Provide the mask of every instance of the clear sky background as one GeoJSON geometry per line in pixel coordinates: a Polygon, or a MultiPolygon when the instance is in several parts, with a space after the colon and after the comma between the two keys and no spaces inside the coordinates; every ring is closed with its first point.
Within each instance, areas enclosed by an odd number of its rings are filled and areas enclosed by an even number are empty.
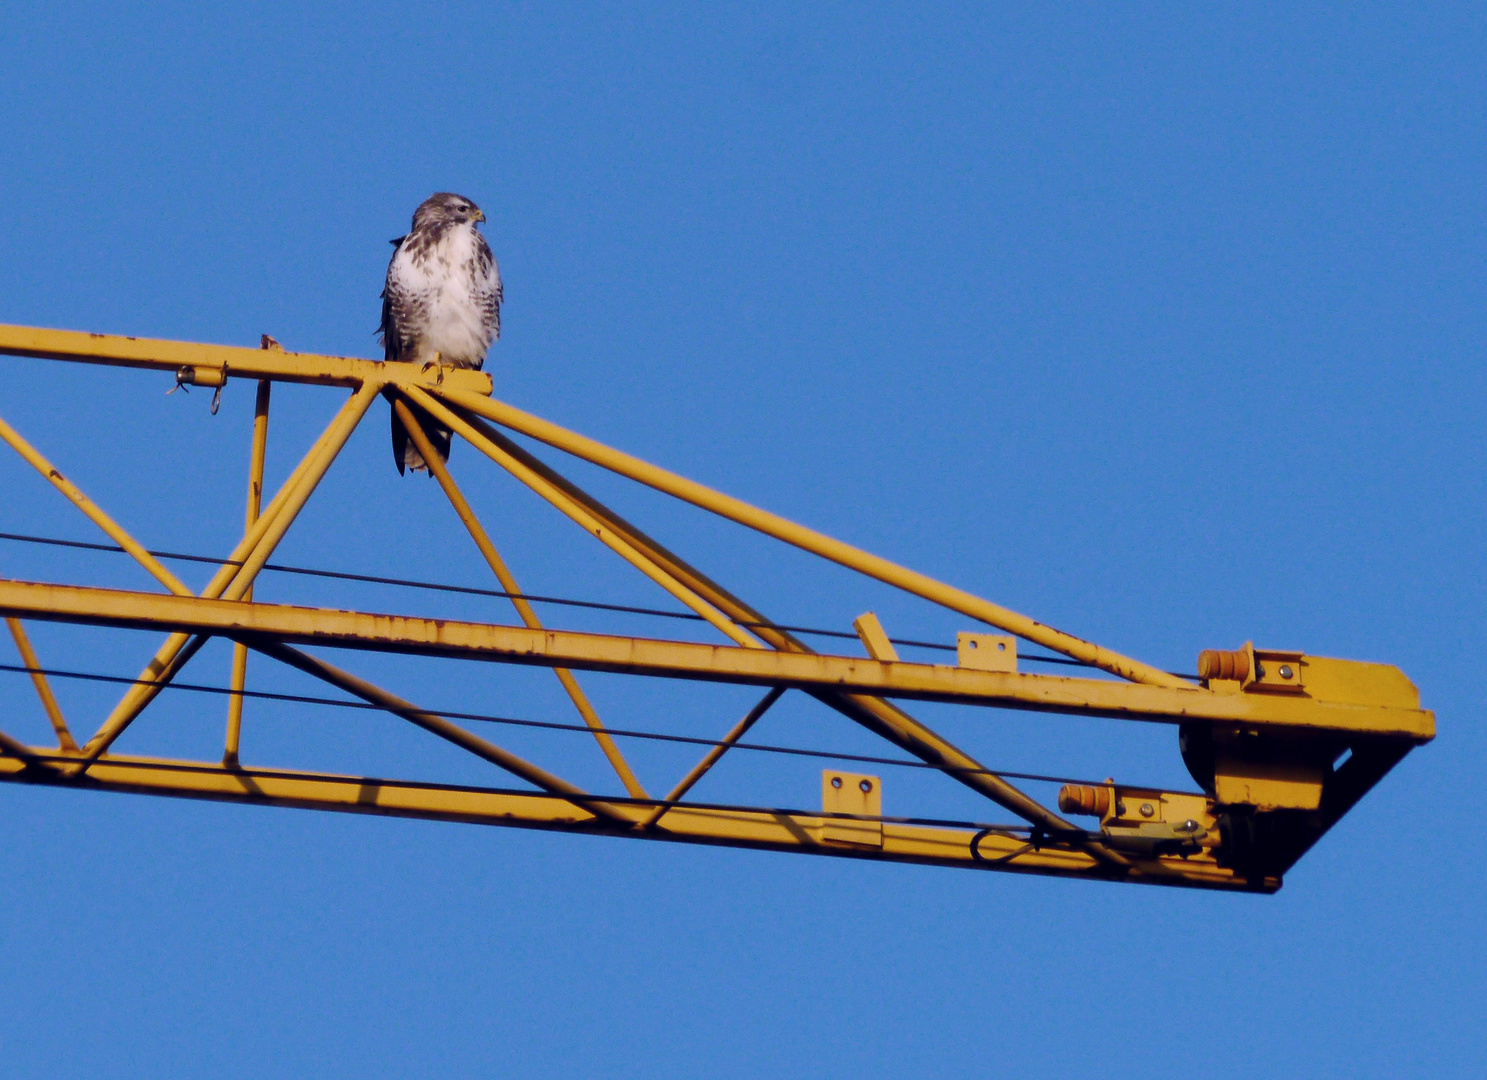
{"type": "MultiPolygon", "coordinates": [[[[1190,671],[1200,648],[1257,644],[1400,664],[1438,714],[1439,740],[1411,756],[1301,862],[1274,898],[1212,894],[20,787],[0,787],[0,1073],[17,1076],[1155,1076],[1478,1077],[1487,1071],[1481,658],[1484,650],[1483,307],[1487,15],[1477,6],[439,5],[7,4],[0,46],[0,321],[254,346],[265,331],[292,349],[376,356],[377,297],[393,237],[434,189],[474,197],[506,279],[505,333],[488,366],[504,400],[1158,666],[1190,671]]],[[[240,526],[252,387],[229,383],[219,416],[157,375],[0,359],[0,412],[150,546],[225,554],[240,526]]],[[[483,585],[488,576],[432,483],[393,471],[379,402],[280,551],[285,562],[483,585]]],[[[579,468],[573,473],[776,618],[841,628],[872,606],[895,634],[948,640],[967,624],[579,468]]],[[[993,765],[1189,787],[1170,727],[924,708],[923,714],[993,765]]],[[[529,590],[610,601],[664,603],[649,586],[462,446],[452,464],[529,590]]],[[[390,719],[250,702],[243,741],[248,762],[503,782],[390,719]]],[[[565,721],[573,716],[547,675],[362,657],[345,662],[421,702],[565,721]]],[[[586,679],[609,723],[715,737],[743,710],[751,692],[586,679]]],[[[493,602],[264,577],[261,598],[508,621],[493,602]]],[[[222,701],[176,693],[120,742],[121,751],[216,756],[222,701]]],[[[821,763],[736,756],[697,796],[814,806],[821,763]]],[[[0,459],[0,530],[94,539],[90,527],[11,454],[0,459]]],[[[34,629],[45,663],[132,676],[152,647],[150,635],[34,629]]],[[[271,430],[270,480],[281,480],[344,395],[280,386],[271,430]]],[[[0,574],[148,587],[121,559],[3,544],[0,574]]],[[[790,702],[757,728],[760,740],[859,751],[878,746],[821,709],[790,702]]],[[[985,816],[987,806],[905,770],[885,770],[886,813],[985,816]]],[[[607,784],[593,744],[565,735],[491,734],[591,785],[607,784]]],[[[37,742],[48,730],[24,677],[0,674],[0,727],[37,742]]],[[[57,684],[76,728],[90,730],[112,700],[108,688],[57,684]]],[[[688,755],[633,748],[644,782],[665,790],[688,755]]],[[[214,645],[189,669],[198,681],[225,683],[228,652],[214,645]]],[[[310,689],[255,659],[252,686],[310,689]]],[[[556,611],[554,624],[615,629],[616,621],[556,611]]]]}

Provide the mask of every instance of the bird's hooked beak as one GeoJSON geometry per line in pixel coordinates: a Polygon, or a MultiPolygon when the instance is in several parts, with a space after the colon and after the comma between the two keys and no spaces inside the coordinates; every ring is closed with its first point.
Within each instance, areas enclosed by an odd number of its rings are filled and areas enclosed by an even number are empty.
{"type": "Polygon", "coordinates": [[[474,216],[473,220],[478,223],[486,221],[486,217],[482,210],[478,208],[474,208],[474,216]]]}

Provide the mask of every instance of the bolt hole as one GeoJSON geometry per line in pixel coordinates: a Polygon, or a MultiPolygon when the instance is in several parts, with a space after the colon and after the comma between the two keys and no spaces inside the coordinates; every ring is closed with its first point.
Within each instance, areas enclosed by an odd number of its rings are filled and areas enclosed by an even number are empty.
{"type": "Polygon", "coordinates": [[[832,787],[838,789],[842,787],[842,781],[841,777],[833,777],[830,782],[832,787]]]}
{"type": "Polygon", "coordinates": [[[860,790],[865,794],[871,792],[873,784],[867,780],[862,780],[859,784],[860,790]]]}
{"type": "Polygon", "coordinates": [[[968,641],[968,649],[975,650],[978,646],[978,642],[973,639],[968,641]]]}
{"type": "Polygon", "coordinates": [[[1001,642],[997,642],[997,647],[998,651],[1005,651],[1006,647],[1005,643],[1001,642]]]}

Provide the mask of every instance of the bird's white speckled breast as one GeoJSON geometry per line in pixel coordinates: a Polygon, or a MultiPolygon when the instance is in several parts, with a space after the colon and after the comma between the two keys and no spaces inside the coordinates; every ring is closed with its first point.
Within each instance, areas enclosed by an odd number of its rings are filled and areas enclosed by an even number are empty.
{"type": "Polygon", "coordinates": [[[407,306],[414,315],[410,337],[419,344],[417,363],[432,359],[436,352],[443,363],[477,368],[482,365],[491,342],[480,298],[487,284],[478,280],[474,225],[463,225],[449,229],[439,241],[415,257],[400,249],[394,260],[393,272],[409,301],[407,306]]]}

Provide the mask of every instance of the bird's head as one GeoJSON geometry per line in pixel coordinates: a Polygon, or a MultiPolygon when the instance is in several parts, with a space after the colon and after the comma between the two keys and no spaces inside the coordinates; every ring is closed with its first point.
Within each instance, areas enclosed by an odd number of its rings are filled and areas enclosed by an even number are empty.
{"type": "Polygon", "coordinates": [[[470,199],[453,193],[441,192],[431,196],[418,207],[413,217],[413,226],[415,230],[428,227],[445,227],[462,224],[475,224],[486,220],[484,213],[470,199]]]}

